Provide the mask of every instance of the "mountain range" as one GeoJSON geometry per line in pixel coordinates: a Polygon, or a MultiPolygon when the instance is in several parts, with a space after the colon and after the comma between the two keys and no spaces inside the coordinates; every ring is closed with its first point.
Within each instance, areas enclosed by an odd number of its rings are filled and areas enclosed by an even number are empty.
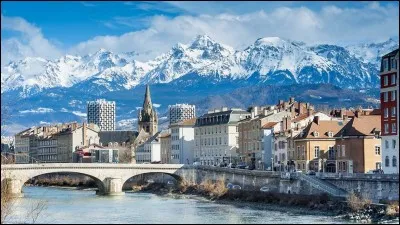
{"type": "MultiPolygon", "coordinates": [[[[236,89],[243,91],[247,88],[251,90],[259,88],[258,92],[249,91],[254,95],[248,98],[265,99],[257,104],[270,104],[273,98],[255,97],[265,89],[272,90],[277,87],[283,96],[298,95],[308,91],[303,87],[313,88],[321,91],[320,87],[328,87],[334,96],[339,93],[357,93],[360,104],[376,104],[378,96],[380,56],[398,48],[398,39],[390,39],[384,42],[344,46],[325,44],[311,46],[304,43],[275,37],[260,38],[242,51],[212,40],[208,35],[200,35],[188,44],[177,44],[168,52],[146,62],[136,60],[137,53],[131,52],[118,54],[102,49],[92,54],[81,56],[66,55],[56,60],[29,57],[19,61],[11,62],[1,69],[1,98],[10,104],[10,114],[13,115],[8,124],[17,124],[21,127],[42,123],[62,122],[66,120],[78,120],[85,115],[86,101],[102,97],[117,102],[117,118],[122,128],[136,117],[136,108],[141,106],[144,92],[143,85],[151,84],[153,97],[163,118],[168,105],[181,102],[191,102],[197,106],[199,113],[219,104],[208,104],[219,97],[221,99],[238,99],[236,89]],[[51,117],[44,119],[43,115],[51,117]],[[358,92],[358,88],[364,89],[358,92]],[[163,94],[157,98],[157,94],[163,94]]],[[[222,101],[230,107],[245,106],[251,102],[245,98],[240,98],[236,102],[222,101]]],[[[345,100],[348,96],[340,96],[327,104],[333,106],[345,100]]],[[[308,94],[317,98],[310,97],[310,101],[320,101],[321,94],[308,94]]]]}

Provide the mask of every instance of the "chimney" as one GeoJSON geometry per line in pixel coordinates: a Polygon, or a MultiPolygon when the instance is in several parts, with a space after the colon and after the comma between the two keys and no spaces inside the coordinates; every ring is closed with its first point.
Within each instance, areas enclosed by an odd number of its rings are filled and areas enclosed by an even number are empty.
{"type": "Polygon", "coordinates": [[[253,110],[251,113],[251,118],[253,119],[255,117],[254,112],[253,110]]]}
{"type": "Polygon", "coordinates": [[[319,124],[319,116],[315,116],[313,122],[315,122],[318,126],[319,124]]]}
{"type": "Polygon", "coordinates": [[[255,117],[256,116],[258,115],[258,106],[254,106],[253,109],[255,117]]]}
{"type": "Polygon", "coordinates": [[[268,110],[266,109],[262,110],[264,111],[264,116],[267,116],[268,114],[268,110]]]}
{"type": "Polygon", "coordinates": [[[298,102],[298,109],[299,115],[303,114],[304,113],[303,109],[302,104],[301,102],[298,102]]]}
{"type": "Polygon", "coordinates": [[[311,116],[313,112],[313,109],[309,108],[307,110],[307,116],[311,116]]]}
{"type": "Polygon", "coordinates": [[[360,110],[356,110],[355,113],[355,115],[357,118],[361,117],[362,113],[360,110]]]}
{"type": "Polygon", "coordinates": [[[294,97],[291,97],[289,103],[291,103],[289,104],[294,103],[294,97]]]}
{"type": "Polygon", "coordinates": [[[279,100],[278,105],[284,104],[283,103],[284,101],[283,100],[279,100]]]}
{"type": "Polygon", "coordinates": [[[82,129],[82,140],[83,146],[87,146],[87,125],[84,121],[82,129]]]}

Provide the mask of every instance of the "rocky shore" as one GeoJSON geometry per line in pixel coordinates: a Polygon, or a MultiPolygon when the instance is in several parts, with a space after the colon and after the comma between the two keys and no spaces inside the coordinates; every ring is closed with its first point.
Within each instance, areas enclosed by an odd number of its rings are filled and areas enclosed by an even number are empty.
{"type": "Polygon", "coordinates": [[[138,192],[143,192],[156,194],[162,196],[167,196],[177,198],[197,196],[220,204],[227,204],[234,205],[238,207],[249,207],[264,210],[271,210],[286,211],[298,214],[321,215],[334,216],[340,219],[348,220],[361,223],[380,223],[384,221],[398,221],[399,215],[398,204],[390,206],[383,204],[368,204],[356,210],[349,202],[339,199],[332,199],[327,195],[314,196],[278,193],[270,193],[258,191],[230,190],[221,187],[217,184],[212,185],[208,184],[206,185],[172,186],[156,183],[141,185],[132,187],[133,191],[138,192]]]}

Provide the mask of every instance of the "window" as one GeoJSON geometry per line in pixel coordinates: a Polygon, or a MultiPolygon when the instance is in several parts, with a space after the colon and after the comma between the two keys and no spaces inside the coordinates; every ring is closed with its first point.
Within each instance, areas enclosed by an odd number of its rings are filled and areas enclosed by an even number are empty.
{"type": "Polygon", "coordinates": [[[391,101],[395,101],[396,99],[396,91],[391,91],[391,101]]]}
{"type": "Polygon", "coordinates": [[[380,146],[375,146],[375,153],[376,155],[380,155],[381,154],[380,151],[380,146]]]}
{"type": "Polygon", "coordinates": [[[396,145],[396,140],[392,140],[392,148],[395,149],[396,145]]]}
{"type": "Polygon", "coordinates": [[[300,146],[297,146],[297,158],[299,159],[301,154],[300,151],[300,146]]]}
{"type": "Polygon", "coordinates": [[[384,86],[387,86],[388,84],[388,76],[384,76],[384,86]]]}
{"type": "Polygon", "coordinates": [[[392,123],[392,133],[396,133],[396,123],[392,123]]]}
{"type": "Polygon", "coordinates": [[[384,118],[388,118],[389,114],[389,108],[384,108],[384,118]]]}
{"type": "Polygon", "coordinates": [[[388,69],[388,59],[386,59],[388,58],[384,59],[384,71],[387,71],[388,69]]]}
{"type": "Polygon", "coordinates": [[[387,102],[388,100],[388,92],[384,92],[384,102],[387,102]]]}
{"type": "Polygon", "coordinates": [[[319,146],[315,146],[314,149],[314,158],[319,158],[319,154],[320,150],[319,146]]]}
{"type": "Polygon", "coordinates": [[[341,152],[340,145],[337,145],[338,158],[339,156],[340,158],[341,152]]]}
{"type": "Polygon", "coordinates": [[[391,114],[392,117],[396,117],[396,107],[392,107],[391,114]]]}
{"type": "Polygon", "coordinates": [[[344,158],[345,154],[345,145],[342,145],[342,155],[344,158]]]}
{"type": "Polygon", "coordinates": [[[317,137],[319,136],[319,133],[316,131],[314,131],[314,136],[317,137]]]}
{"type": "Polygon", "coordinates": [[[389,163],[390,165],[389,157],[390,156],[386,156],[385,159],[385,167],[389,167],[390,166],[389,163]]]}
{"type": "Polygon", "coordinates": [[[385,123],[384,126],[384,131],[385,133],[389,133],[389,124],[385,123]]]}
{"type": "Polygon", "coordinates": [[[396,83],[396,74],[392,74],[391,77],[391,85],[397,84],[396,83]]]}
{"type": "Polygon", "coordinates": [[[328,154],[328,158],[331,159],[335,159],[335,155],[334,148],[333,146],[329,146],[328,154]]]}
{"type": "Polygon", "coordinates": [[[397,167],[397,160],[396,156],[393,156],[392,159],[392,165],[393,167],[397,167]]]}
{"type": "Polygon", "coordinates": [[[330,132],[328,132],[328,137],[333,137],[333,132],[328,131],[330,132]]]}
{"type": "Polygon", "coordinates": [[[388,149],[389,147],[389,141],[387,140],[385,140],[385,148],[388,149]]]}

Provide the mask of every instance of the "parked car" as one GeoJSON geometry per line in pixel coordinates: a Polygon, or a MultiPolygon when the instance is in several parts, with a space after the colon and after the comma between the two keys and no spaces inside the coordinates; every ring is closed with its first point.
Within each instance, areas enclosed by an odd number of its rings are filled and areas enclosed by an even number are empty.
{"type": "Polygon", "coordinates": [[[239,164],[238,162],[237,168],[240,169],[245,169],[246,168],[246,164],[244,162],[240,162],[239,164]]]}
{"type": "Polygon", "coordinates": [[[260,191],[263,192],[268,192],[269,190],[270,189],[266,186],[264,186],[260,188],[260,191]]]}
{"type": "Polygon", "coordinates": [[[194,166],[198,166],[202,164],[199,162],[194,162],[193,164],[194,166]]]}
{"type": "Polygon", "coordinates": [[[247,166],[247,169],[250,170],[254,170],[255,168],[255,166],[254,165],[251,165],[247,166]]]}
{"type": "Polygon", "coordinates": [[[371,172],[374,174],[384,174],[384,171],[381,169],[376,169],[371,172]]]}
{"type": "Polygon", "coordinates": [[[224,162],[223,162],[219,164],[219,167],[226,167],[228,165],[224,162]]]}
{"type": "Polygon", "coordinates": [[[233,188],[234,185],[232,183],[228,183],[226,186],[226,188],[230,189],[234,189],[233,188]]]}
{"type": "Polygon", "coordinates": [[[312,170],[309,170],[307,173],[307,175],[316,175],[316,172],[312,170]]]}
{"type": "Polygon", "coordinates": [[[241,186],[237,185],[234,185],[233,187],[234,191],[236,189],[241,190],[241,186]]]}
{"type": "Polygon", "coordinates": [[[236,164],[232,163],[229,163],[227,167],[230,168],[236,168],[236,164]]]}

